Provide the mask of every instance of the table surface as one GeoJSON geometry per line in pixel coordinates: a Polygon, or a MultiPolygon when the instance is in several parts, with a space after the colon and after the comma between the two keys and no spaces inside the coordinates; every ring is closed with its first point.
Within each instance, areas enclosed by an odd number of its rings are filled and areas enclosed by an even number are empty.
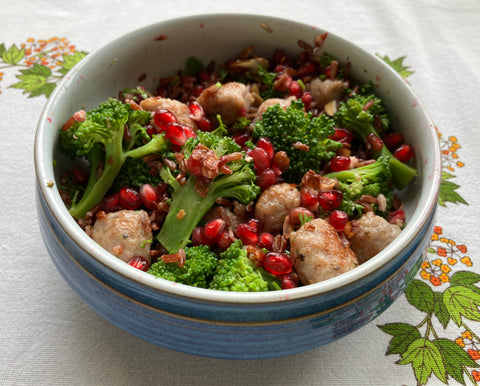
{"type": "Polygon", "coordinates": [[[1,191],[0,251],[2,268],[0,272],[0,384],[30,384],[121,385],[144,384],[187,385],[246,385],[250,384],[297,385],[357,385],[480,384],[480,264],[477,219],[479,154],[477,150],[480,127],[479,87],[480,83],[480,1],[473,0],[326,1],[322,0],[271,2],[248,1],[236,2],[166,0],[160,1],[81,1],[73,2],[16,0],[2,3],[0,10],[2,29],[0,36],[0,139],[1,191]],[[231,361],[196,357],[155,346],[126,333],[102,318],[83,303],[61,278],[49,257],[38,230],[34,194],[33,145],[36,125],[47,96],[71,62],[124,33],[161,20],[210,12],[258,13],[293,19],[331,31],[392,62],[408,81],[430,112],[438,130],[442,153],[444,173],[439,211],[430,251],[408,294],[401,297],[384,313],[368,325],[332,344],[295,356],[257,361],[231,361]],[[457,298],[444,313],[433,308],[434,300],[454,286],[457,298]],[[425,339],[412,344],[412,336],[425,339]]]}

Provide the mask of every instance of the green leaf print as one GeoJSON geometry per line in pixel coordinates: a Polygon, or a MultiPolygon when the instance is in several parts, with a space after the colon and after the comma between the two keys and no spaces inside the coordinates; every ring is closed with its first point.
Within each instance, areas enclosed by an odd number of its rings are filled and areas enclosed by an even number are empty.
{"type": "Polygon", "coordinates": [[[479,309],[480,305],[480,294],[467,287],[458,285],[447,288],[443,294],[443,301],[452,319],[458,326],[462,326],[462,316],[473,321],[480,321],[480,313],[479,309]]]}
{"type": "Polygon", "coordinates": [[[447,202],[456,203],[469,204],[455,191],[461,186],[447,180],[454,177],[456,177],[446,172],[442,172],[442,178],[440,187],[439,198],[439,204],[445,207],[447,202]]]}
{"type": "Polygon", "coordinates": [[[422,281],[415,279],[407,288],[405,294],[409,303],[416,307],[420,311],[428,313],[432,313],[434,311],[435,303],[435,297],[434,293],[430,287],[422,281]]]}
{"type": "Polygon", "coordinates": [[[20,62],[23,58],[25,54],[25,50],[23,48],[19,49],[16,45],[12,45],[7,51],[4,46],[3,48],[1,57],[3,62],[12,65],[14,65],[20,62]]]}
{"type": "Polygon", "coordinates": [[[398,363],[403,365],[411,363],[415,373],[416,378],[419,384],[423,385],[426,384],[432,372],[442,381],[446,384],[447,378],[446,371],[440,351],[435,344],[428,340],[420,337],[413,342],[402,356],[398,363]]]}
{"type": "Polygon", "coordinates": [[[74,67],[80,60],[84,58],[87,54],[86,52],[81,52],[77,51],[72,54],[73,55],[68,55],[64,56],[63,61],[61,64],[61,68],[57,71],[64,75],[74,67]]]}
{"type": "Polygon", "coordinates": [[[21,75],[15,75],[21,81],[9,86],[13,88],[22,89],[26,93],[30,94],[29,97],[33,97],[38,96],[43,94],[48,97],[54,89],[56,85],[53,83],[48,82],[48,78],[51,74],[50,69],[46,67],[41,65],[36,64],[31,68],[20,70],[21,75]]]}
{"type": "Polygon", "coordinates": [[[387,350],[386,355],[397,354],[403,354],[411,344],[417,339],[421,337],[419,332],[417,328],[409,324],[403,323],[393,323],[381,326],[377,326],[384,332],[393,336],[391,340],[387,350]]]}
{"type": "Polygon", "coordinates": [[[410,71],[408,67],[403,64],[403,62],[406,57],[404,56],[398,58],[394,60],[391,60],[387,55],[383,56],[383,57],[377,54],[377,56],[381,58],[382,59],[404,78],[406,78],[414,73],[412,72],[414,71],[410,71]]]}
{"type": "Polygon", "coordinates": [[[442,324],[443,328],[446,328],[450,320],[450,315],[443,301],[443,297],[442,293],[436,292],[435,293],[435,299],[434,314],[437,318],[440,323],[442,324]]]}

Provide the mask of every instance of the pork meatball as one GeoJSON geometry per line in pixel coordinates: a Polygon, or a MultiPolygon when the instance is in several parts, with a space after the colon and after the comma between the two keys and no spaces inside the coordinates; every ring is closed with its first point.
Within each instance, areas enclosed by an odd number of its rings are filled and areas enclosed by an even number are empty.
{"type": "Polygon", "coordinates": [[[339,275],[348,271],[358,266],[358,261],[353,251],[347,246],[342,243],[337,233],[327,220],[317,218],[306,223],[296,231],[291,234],[290,239],[291,246],[290,253],[293,262],[301,282],[306,285],[323,281],[339,275]]]}
{"type": "Polygon", "coordinates": [[[177,118],[179,123],[186,125],[190,127],[194,130],[198,129],[195,121],[191,118],[190,114],[190,110],[187,105],[177,100],[172,99],[168,98],[156,97],[150,97],[140,102],[141,108],[146,111],[153,112],[163,109],[171,111],[177,118]]]}
{"type": "Polygon", "coordinates": [[[146,211],[140,210],[136,211],[130,210],[121,210],[121,211],[109,213],[98,217],[93,227],[91,237],[102,247],[122,260],[126,262],[133,256],[140,256],[146,259],[150,264],[150,243],[153,237],[149,217],[146,211]]]}
{"type": "Polygon", "coordinates": [[[350,240],[350,247],[356,254],[360,264],[361,264],[368,260],[380,252],[387,246],[400,234],[401,230],[399,226],[390,223],[382,217],[376,215],[372,212],[367,212],[360,217],[355,223],[355,231],[354,235],[350,240]]]}
{"type": "Polygon", "coordinates": [[[312,97],[316,105],[319,109],[323,109],[325,105],[329,102],[336,100],[340,100],[343,96],[344,90],[344,82],[340,80],[333,80],[327,79],[323,81],[317,78],[310,83],[312,97]]]}
{"type": "Polygon", "coordinates": [[[279,183],[271,186],[262,192],[256,204],[254,212],[255,217],[259,220],[263,227],[263,231],[275,234],[280,233],[283,227],[283,223],[285,218],[293,208],[300,206],[300,193],[294,184],[284,183],[279,183]]]}
{"type": "Polygon", "coordinates": [[[215,117],[221,115],[223,123],[228,126],[232,125],[236,120],[247,112],[254,100],[245,84],[234,82],[230,82],[218,87],[217,85],[213,85],[204,90],[198,98],[197,101],[203,108],[206,114],[215,117]]]}

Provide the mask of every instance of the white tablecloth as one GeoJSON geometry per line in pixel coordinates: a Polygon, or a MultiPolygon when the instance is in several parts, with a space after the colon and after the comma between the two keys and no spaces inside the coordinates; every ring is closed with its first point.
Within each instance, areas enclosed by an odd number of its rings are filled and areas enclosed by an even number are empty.
{"type": "Polygon", "coordinates": [[[480,0],[400,0],[334,1],[314,0],[274,2],[247,0],[237,2],[165,0],[161,1],[54,1],[3,0],[0,6],[0,185],[1,218],[0,223],[0,384],[59,385],[134,385],[138,384],[189,385],[395,385],[480,383],[480,283],[480,247],[478,239],[478,182],[480,123],[480,0]],[[295,356],[267,360],[247,361],[214,360],[171,351],[145,342],[115,327],[86,306],[72,291],[56,271],[42,242],[37,223],[34,196],[33,144],[36,125],[48,92],[75,54],[88,53],[122,34],[154,22],[175,17],[211,12],[259,13],[289,18],[321,27],[352,41],[371,52],[390,59],[406,69],[405,76],[429,110],[437,126],[443,152],[444,172],[441,201],[431,252],[409,292],[372,323],[335,343],[295,356]],[[451,279],[462,288],[463,298],[447,313],[432,312],[427,303],[452,287],[451,279]],[[51,67],[51,86],[42,86],[42,74],[34,71],[51,67]],[[426,340],[422,347],[409,344],[412,333],[426,340]],[[442,352],[435,340],[448,348],[442,352]]]}

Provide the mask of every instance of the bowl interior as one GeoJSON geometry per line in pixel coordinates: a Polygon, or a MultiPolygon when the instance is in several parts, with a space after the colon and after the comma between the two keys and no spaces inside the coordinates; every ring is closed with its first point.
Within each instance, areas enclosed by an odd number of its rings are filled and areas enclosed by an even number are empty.
{"type": "MultiPolygon", "coordinates": [[[[79,108],[91,109],[109,97],[116,97],[121,89],[142,84],[148,89],[155,90],[159,78],[171,74],[184,67],[185,60],[192,55],[207,64],[213,59],[218,64],[239,54],[245,47],[252,45],[257,55],[271,55],[276,48],[281,48],[292,54],[300,52],[299,39],[312,44],[314,36],[325,31],[319,28],[287,20],[264,16],[211,14],[203,16],[195,16],[161,22],[130,33],[91,53],[66,75],[49,99],[39,120],[35,144],[35,163],[37,178],[41,192],[59,222],[79,245],[108,267],[130,278],[162,290],[206,300],[242,302],[275,301],[284,299],[283,291],[259,294],[221,293],[173,284],[138,271],[122,262],[95,244],[80,228],[70,216],[61,199],[57,189],[49,187],[49,181],[55,181],[62,169],[68,166],[69,160],[56,151],[57,133],[62,124],[79,108]]],[[[391,112],[394,127],[405,135],[407,141],[413,144],[416,154],[415,166],[419,172],[419,176],[400,196],[404,202],[408,224],[401,234],[390,246],[368,262],[345,274],[321,283],[289,290],[289,298],[312,296],[362,279],[396,255],[408,244],[425,224],[436,205],[441,171],[440,156],[434,126],[425,109],[405,81],[380,59],[330,32],[322,49],[343,62],[352,61],[351,75],[360,82],[372,81],[391,112]]]]}

